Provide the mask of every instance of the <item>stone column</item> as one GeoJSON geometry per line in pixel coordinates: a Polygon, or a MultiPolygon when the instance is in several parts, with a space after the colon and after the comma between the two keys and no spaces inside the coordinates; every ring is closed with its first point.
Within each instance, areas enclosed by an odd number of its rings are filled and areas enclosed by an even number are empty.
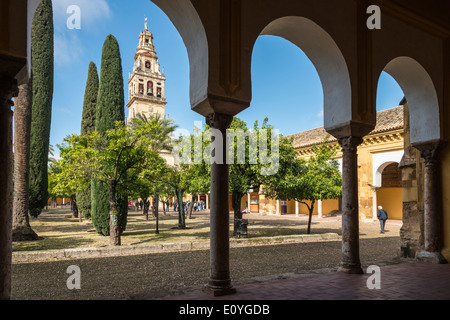
{"type": "Polygon", "coordinates": [[[208,284],[204,288],[205,291],[216,296],[231,294],[237,292],[231,283],[229,262],[229,226],[230,222],[229,213],[229,167],[225,160],[226,158],[226,130],[232,122],[233,116],[215,113],[207,117],[207,124],[212,128],[220,131],[222,135],[222,139],[217,139],[213,135],[211,140],[212,152],[211,157],[218,156],[214,153],[223,150],[223,155],[222,159],[216,158],[217,162],[211,163],[211,187],[210,191],[211,195],[210,228],[210,276],[208,284]]]}
{"type": "Polygon", "coordinates": [[[6,300],[11,298],[11,274],[12,252],[12,215],[13,197],[12,174],[13,170],[12,161],[12,121],[13,113],[11,109],[12,103],[11,98],[17,94],[17,83],[13,78],[0,78],[0,172],[0,300],[6,300]]]}
{"type": "Polygon", "coordinates": [[[298,218],[299,214],[299,202],[295,200],[295,214],[298,218]]]}
{"type": "Polygon", "coordinates": [[[421,152],[421,157],[425,160],[424,177],[424,250],[417,253],[416,257],[418,260],[436,263],[448,263],[441,253],[442,245],[441,218],[441,211],[439,207],[439,190],[438,167],[437,155],[439,146],[439,142],[419,146],[418,148],[421,152]]]}
{"type": "Polygon", "coordinates": [[[323,218],[323,201],[324,200],[320,199],[318,201],[318,218],[323,218]]]}
{"type": "Polygon", "coordinates": [[[372,193],[372,221],[374,221],[374,222],[378,220],[377,215],[378,210],[377,205],[377,192],[379,188],[380,187],[372,186],[371,185],[372,193]]]}
{"type": "Polygon", "coordinates": [[[346,273],[363,273],[360,262],[359,253],[359,219],[358,196],[358,184],[357,161],[357,147],[364,140],[360,137],[352,136],[338,139],[343,155],[342,162],[342,223],[342,259],[339,270],[346,273]]]}

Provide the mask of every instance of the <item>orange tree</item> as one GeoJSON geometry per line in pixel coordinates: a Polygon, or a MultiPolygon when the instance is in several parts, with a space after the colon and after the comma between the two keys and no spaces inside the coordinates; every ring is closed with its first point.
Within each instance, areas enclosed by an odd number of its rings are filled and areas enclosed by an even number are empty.
{"type": "Polygon", "coordinates": [[[337,147],[331,147],[327,145],[327,137],[321,144],[313,146],[314,150],[314,155],[307,160],[299,158],[292,146],[292,141],[284,138],[280,145],[280,166],[278,173],[267,178],[262,192],[269,198],[281,200],[294,200],[305,205],[308,209],[309,215],[307,231],[309,235],[311,231],[311,221],[316,201],[327,199],[336,199],[342,197],[342,176],[340,172],[339,165],[337,161],[333,159],[337,151],[337,147]],[[282,153],[281,149],[287,149],[282,153]]]}

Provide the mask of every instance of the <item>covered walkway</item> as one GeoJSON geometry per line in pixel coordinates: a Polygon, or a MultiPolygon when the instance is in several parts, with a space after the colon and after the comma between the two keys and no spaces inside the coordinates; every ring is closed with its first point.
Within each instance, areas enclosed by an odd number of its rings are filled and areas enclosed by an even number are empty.
{"type": "Polygon", "coordinates": [[[238,289],[236,294],[219,297],[214,297],[196,288],[179,295],[165,297],[163,300],[292,300],[450,300],[450,264],[433,264],[422,262],[412,262],[399,264],[380,266],[380,289],[369,289],[366,283],[373,284],[372,273],[358,274],[350,274],[339,272],[334,272],[322,274],[293,275],[284,279],[276,279],[239,285],[238,289]]]}

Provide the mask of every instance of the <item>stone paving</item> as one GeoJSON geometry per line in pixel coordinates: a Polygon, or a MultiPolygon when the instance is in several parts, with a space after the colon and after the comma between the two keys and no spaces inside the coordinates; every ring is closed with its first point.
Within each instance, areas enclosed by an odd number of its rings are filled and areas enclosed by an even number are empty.
{"type": "Polygon", "coordinates": [[[375,273],[369,273],[357,275],[353,275],[337,272],[304,276],[287,279],[281,279],[258,283],[244,284],[237,287],[237,293],[227,296],[215,297],[203,292],[199,287],[184,294],[166,297],[162,300],[290,300],[450,300],[450,264],[435,264],[420,262],[411,262],[393,265],[380,266],[379,280],[380,288],[369,289],[368,284],[372,287],[376,284],[375,273]]]}

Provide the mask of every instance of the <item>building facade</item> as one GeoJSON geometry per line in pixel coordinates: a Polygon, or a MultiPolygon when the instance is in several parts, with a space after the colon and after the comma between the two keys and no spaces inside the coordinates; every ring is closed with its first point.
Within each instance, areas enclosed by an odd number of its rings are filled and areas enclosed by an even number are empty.
{"type": "MultiPolygon", "coordinates": [[[[360,220],[376,220],[377,207],[381,205],[388,211],[390,219],[401,220],[403,215],[402,202],[402,180],[399,165],[402,159],[404,152],[404,105],[383,111],[377,112],[377,124],[374,130],[366,136],[358,147],[358,176],[359,206],[360,220]]],[[[250,192],[248,197],[243,199],[251,212],[265,214],[293,214],[298,215],[309,213],[306,206],[293,200],[272,200],[257,192],[250,192]]],[[[313,146],[323,142],[328,135],[324,128],[320,127],[286,137],[293,138],[293,145],[299,156],[307,159],[314,153],[313,146]]],[[[327,200],[319,200],[315,205],[313,215],[323,216],[340,212],[341,199],[329,199],[327,200]]],[[[329,136],[327,144],[338,147],[338,140],[329,136]]],[[[342,153],[339,147],[335,159],[342,165],[342,153]]]]}

